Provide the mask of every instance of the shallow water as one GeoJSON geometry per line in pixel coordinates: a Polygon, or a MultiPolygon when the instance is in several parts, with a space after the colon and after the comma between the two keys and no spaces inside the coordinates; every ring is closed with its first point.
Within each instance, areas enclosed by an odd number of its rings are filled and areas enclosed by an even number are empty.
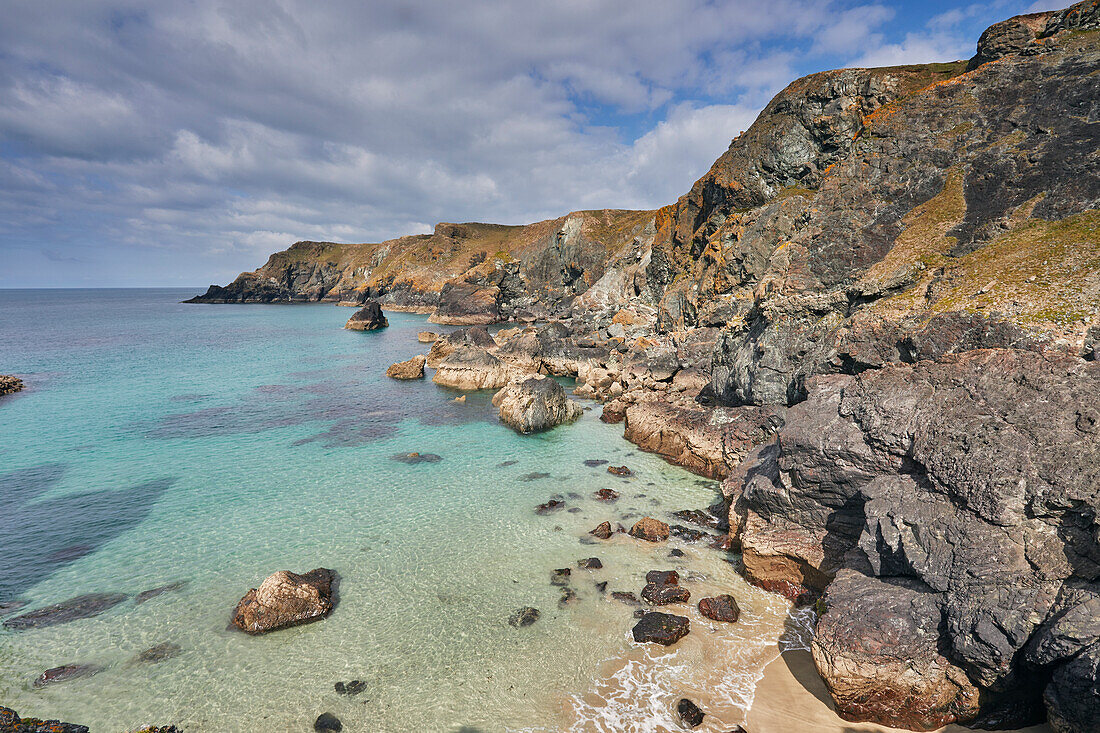
{"type": "Polygon", "coordinates": [[[572,426],[525,438],[498,424],[485,393],[455,404],[454,393],[427,382],[399,383],[382,376],[386,365],[427,350],[414,335],[427,327],[424,316],[389,312],[390,328],[374,334],[341,330],[351,310],[327,306],[199,306],[178,304],[184,290],[135,291],[0,291],[0,372],[22,374],[30,389],[0,402],[0,601],[24,600],[28,610],[89,592],[137,592],[178,580],[187,584],[138,605],[131,599],[97,617],[43,629],[0,631],[0,701],[27,715],[59,717],[113,733],[151,722],[181,724],[187,731],[306,731],[324,710],[338,715],[347,730],[393,731],[676,730],[671,711],[684,694],[706,701],[708,731],[740,722],[760,672],[773,655],[787,605],[743,583],[725,555],[695,544],[648,545],[623,536],[589,545],[586,532],[603,519],[623,521],[711,504],[715,486],[632,447],[593,410],[572,426]],[[597,591],[596,582],[638,593],[648,569],[680,567],[694,600],[710,592],[733,592],[742,607],[742,620],[730,626],[707,622],[690,607],[693,633],[670,650],[640,647],[631,641],[632,609],[597,591]],[[278,568],[303,572],[322,565],[339,573],[339,606],[325,621],[256,637],[226,630],[229,615],[242,594],[278,568]],[[30,683],[46,668],[76,662],[102,664],[103,673],[37,690],[30,683]],[[560,589],[548,584],[551,570],[570,566],[578,603],[559,608],[560,589]],[[140,652],[165,641],[180,645],[180,655],[155,664],[134,662],[140,652]],[[543,611],[534,626],[514,630],[505,620],[517,608],[530,605],[543,611]],[[582,462],[593,457],[632,467],[636,477],[623,480],[582,462]],[[409,465],[390,458],[408,450],[440,454],[441,462],[409,465]],[[557,493],[570,510],[537,517],[532,508],[557,493]],[[366,690],[353,698],[335,694],[334,681],[366,681],[366,690]],[[613,505],[596,501],[591,494],[606,486],[623,494],[613,505]],[[579,570],[575,561],[593,555],[603,560],[603,570],[579,570]],[[687,558],[668,559],[670,547],[684,548],[687,558]]]}

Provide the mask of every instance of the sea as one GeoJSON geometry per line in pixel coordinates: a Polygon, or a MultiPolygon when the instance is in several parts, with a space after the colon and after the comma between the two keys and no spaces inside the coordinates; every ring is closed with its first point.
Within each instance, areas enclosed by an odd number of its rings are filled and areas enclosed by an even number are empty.
{"type": "Polygon", "coordinates": [[[421,315],[389,312],[389,328],[368,333],[343,330],[351,310],[329,305],[190,305],[179,302],[201,289],[131,289],[123,290],[0,290],[0,373],[20,375],[27,390],[0,400],[0,603],[23,603],[4,619],[87,593],[122,593],[129,598],[97,616],[39,629],[0,628],[0,703],[30,716],[82,723],[95,732],[121,733],[148,724],[176,724],[189,733],[239,731],[310,731],[321,713],[334,714],[348,731],[682,731],[675,704],[688,696],[709,713],[699,730],[724,731],[742,721],[764,666],[775,657],[782,635],[796,634],[785,600],[750,586],[737,574],[737,556],[677,539],[652,545],[621,534],[602,542],[587,533],[604,519],[627,526],[645,515],[676,522],[671,512],[711,505],[719,486],[637,449],[586,400],[580,421],[538,435],[520,436],[499,422],[488,392],[456,393],[427,381],[399,382],[383,376],[388,365],[426,351],[417,331],[446,331],[421,315]],[[331,568],[339,575],[337,608],[323,621],[254,637],[228,627],[238,599],[276,570],[304,571],[331,568]],[[692,632],[672,648],[634,643],[634,607],[611,597],[612,590],[639,593],[651,569],[677,569],[692,602],[662,609],[689,617],[692,632]],[[743,613],[736,624],[713,623],[698,614],[695,600],[718,593],[734,594],[743,613]],[[44,670],[68,664],[96,665],[98,674],[38,688],[32,684],[44,670]],[[575,602],[562,604],[562,588],[549,582],[557,568],[568,568],[575,602]],[[540,609],[536,623],[517,629],[507,622],[517,608],[540,609]],[[179,651],[159,661],[142,661],[140,653],[166,643],[179,651]],[[545,516],[534,509],[555,496],[566,506],[545,516]],[[168,585],[173,589],[138,603],[137,593],[168,585]],[[593,498],[601,487],[621,494],[615,503],[593,498]],[[400,461],[407,453],[434,454],[438,461],[400,461]],[[611,476],[606,465],[627,465],[633,477],[611,476]],[[598,556],[602,569],[581,570],[578,560],[598,556]],[[338,694],[335,683],[354,681],[359,694],[338,694]]]}

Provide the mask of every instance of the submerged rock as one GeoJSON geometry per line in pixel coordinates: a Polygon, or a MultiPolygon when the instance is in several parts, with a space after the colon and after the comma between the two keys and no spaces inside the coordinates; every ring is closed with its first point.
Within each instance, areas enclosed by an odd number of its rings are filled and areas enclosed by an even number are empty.
{"type": "Polygon", "coordinates": [[[178,656],[182,650],[179,645],[171,642],[165,642],[148,649],[135,656],[132,661],[136,663],[158,663],[178,656]]]}
{"type": "Polygon", "coordinates": [[[565,501],[554,499],[550,500],[537,506],[535,512],[539,515],[546,515],[561,510],[565,505],[565,501]]]}
{"type": "Polygon", "coordinates": [[[565,607],[574,604],[578,599],[576,592],[570,587],[563,587],[561,590],[561,596],[559,600],[559,607],[565,607]]]}
{"type": "Polygon", "coordinates": [[[651,542],[659,542],[667,540],[669,536],[669,526],[665,523],[650,517],[645,517],[634,524],[630,530],[629,534],[636,538],[651,542]]]}
{"type": "Polygon", "coordinates": [[[366,682],[359,680],[353,680],[347,683],[337,681],[334,685],[334,689],[337,694],[349,696],[354,696],[359,694],[366,690],[367,686],[366,682]]]}
{"type": "Polygon", "coordinates": [[[704,712],[692,701],[686,698],[681,698],[677,705],[677,713],[682,723],[689,728],[693,729],[701,725],[705,716],[704,712]]]}
{"type": "Polygon", "coordinates": [[[90,677],[103,671],[104,667],[96,664],[72,664],[48,669],[33,681],[33,688],[42,688],[50,685],[77,679],[90,677]]]}
{"type": "Polygon", "coordinates": [[[380,306],[377,301],[368,301],[365,306],[355,313],[346,323],[345,329],[362,331],[377,330],[388,327],[388,321],[383,314],[380,306]]]}
{"type": "Polygon", "coordinates": [[[56,720],[43,720],[35,718],[22,718],[12,709],[0,705],[0,730],[4,733],[89,733],[89,728],[82,725],[67,723],[56,720]]]}
{"type": "Polygon", "coordinates": [[[617,500],[620,496],[619,493],[609,488],[601,488],[595,494],[595,498],[600,501],[606,501],[608,502],[617,500]]]}
{"type": "Polygon", "coordinates": [[[143,591],[139,593],[135,596],[135,604],[139,605],[147,601],[166,593],[179,591],[188,585],[188,581],[176,581],[161,586],[143,591]]]}
{"type": "Polygon", "coordinates": [[[568,398],[560,384],[550,377],[535,376],[522,381],[509,383],[493,397],[492,404],[498,408],[501,421],[518,432],[524,434],[543,431],[576,420],[583,412],[579,405],[568,398]]]}
{"type": "Polygon", "coordinates": [[[390,459],[411,465],[416,465],[422,463],[436,463],[442,460],[441,456],[430,453],[411,452],[407,453],[400,453],[392,455],[390,459]]]}
{"type": "Polygon", "coordinates": [[[324,568],[318,568],[301,575],[286,571],[279,571],[265,579],[259,588],[250,590],[239,603],[232,619],[232,625],[251,634],[263,633],[316,620],[327,616],[334,607],[332,584],[336,577],[334,571],[324,568]]]}
{"type": "Polygon", "coordinates": [[[535,623],[540,616],[540,612],[537,608],[531,607],[524,607],[516,611],[509,617],[508,622],[511,626],[518,628],[526,627],[535,623]]]}
{"type": "Polygon", "coordinates": [[[14,629],[42,628],[96,616],[112,608],[128,598],[127,594],[116,594],[100,593],[98,594],[88,594],[72,598],[61,603],[37,609],[28,613],[5,620],[3,626],[14,629]]]}
{"type": "Polygon", "coordinates": [[[551,584],[557,586],[564,586],[568,584],[571,573],[571,569],[567,568],[560,568],[552,571],[551,576],[551,584]]]}
{"type": "Polygon", "coordinates": [[[632,630],[632,635],[635,641],[641,643],[650,642],[668,646],[674,644],[690,632],[690,623],[687,618],[666,613],[651,611],[644,614],[632,630]]]}
{"type": "Polygon", "coordinates": [[[424,378],[426,357],[423,355],[418,355],[408,360],[392,364],[386,371],[386,376],[394,379],[403,380],[414,380],[424,378]]]}
{"type": "Polygon", "coordinates": [[[314,730],[320,732],[328,732],[339,733],[344,728],[341,722],[336,716],[329,712],[325,712],[318,716],[314,723],[314,730]]]}
{"type": "Polygon", "coordinates": [[[698,609],[703,616],[712,620],[732,623],[738,621],[740,610],[735,598],[731,595],[724,594],[714,597],[702,598],[698,603],[698,609]]]}
{"type": "Polygon", "coordinates": [[[607,470],[611,474],[622,477],[629,477],[633,476],[633,471],[626,466],[609,466],[607,470]]]}

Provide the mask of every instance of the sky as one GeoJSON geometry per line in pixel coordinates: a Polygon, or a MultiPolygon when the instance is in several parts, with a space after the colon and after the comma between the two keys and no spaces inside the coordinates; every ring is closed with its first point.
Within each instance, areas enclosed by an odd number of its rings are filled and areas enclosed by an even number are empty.
{"type": "Polygon", "coordinates": [[[592,208],[654,208],[676,201],[751,122],[772,96],[798,76],[832,68],[969,59],[982,29],[1011,15],[1070,4],[1027,0],[892,2],[888,0],[424,0],[123,0],[4,0],[0,30],[0,287],[96,287],[197,286],[227,282],[298,239],[362,242],[431,231],[437,221],[527,223],[592,208]]]}

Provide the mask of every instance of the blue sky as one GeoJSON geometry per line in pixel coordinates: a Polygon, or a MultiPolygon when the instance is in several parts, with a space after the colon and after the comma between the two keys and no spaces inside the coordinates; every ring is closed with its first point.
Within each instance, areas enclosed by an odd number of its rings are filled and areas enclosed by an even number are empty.
{"type": "Polygon", "coordinates": [[[430,230],[437,221],[531,222],[583,208],[650,208],[672,202],[699,177],[776,92],[796,77],[829,68],[968,59],[983,28],[1017,13],[1063,6],[1014,0],[983,2],[846,2],[835,0],[566,0],[550,3],[441,0],[437,2],[192,0],[186,2],[7,0],[0,38],[0,287],[105,287],[223,283],[298,239],[373,241],[430,230]]]}

